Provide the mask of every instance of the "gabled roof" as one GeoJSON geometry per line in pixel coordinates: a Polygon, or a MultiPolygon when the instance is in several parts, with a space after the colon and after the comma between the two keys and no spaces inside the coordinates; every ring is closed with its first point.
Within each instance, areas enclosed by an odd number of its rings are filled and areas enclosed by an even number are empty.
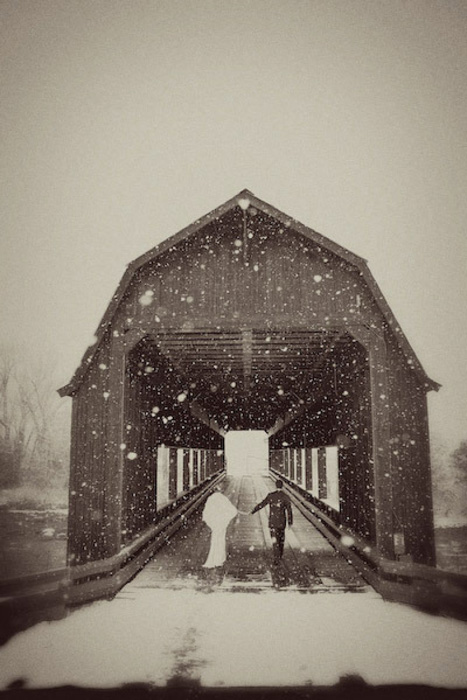
{"type": "Polygon", "coordinates": [[[356,267],[367,284],[388,325],[393,331],[404,354],[411,360],[412,366],[426,384],[428,388],[438,390],[441,386],[428,377],[401,329],[367,265],[366,260],[261,200],[248,190],[244,189],[226,202],[159,244],[129,263],[123,276],[96,331],[96,343],[87,349],[79,366],[69,384],[58,390],[61,396],[72,395],[79,387],[106,330],[109,326],[134,276],[141,267],[160,256],[169,249],[180,243],[203,228],[212,221],[220,218],[235,207],[247,208],[250,206],[272,217],[285,226],[289,227],[356,267]]]}

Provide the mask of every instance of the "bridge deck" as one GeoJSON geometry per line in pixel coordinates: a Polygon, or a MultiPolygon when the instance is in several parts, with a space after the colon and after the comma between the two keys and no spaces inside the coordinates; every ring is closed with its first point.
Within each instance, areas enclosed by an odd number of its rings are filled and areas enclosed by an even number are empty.
{"type": "MultiPolygon", "coordinates": [[[[140,588],[181,588],[241,590],[256,590],[275,587],[312,592],[331,591],[368,591],[368,585],[342,555],[338,553],[305,517],[295,507],[293,528],[287,528],[283,561],[279,566],[272,566],[271,540],[267,524],[267,507],[253,515],[239,515],[230,524],[227,533],[227,559],[222,571],[203,569],[202,565],[207,556],[210,540],[210,529],[202,522],[200,513],[185,527],[181,528],[134,579],[125,586],[116,597],[132,599],[140,588]]],[[[222,483],[223,492],[240,511],[249,511],[273,488],[273,481],[267,476],[228,477],[222,483]]]]}

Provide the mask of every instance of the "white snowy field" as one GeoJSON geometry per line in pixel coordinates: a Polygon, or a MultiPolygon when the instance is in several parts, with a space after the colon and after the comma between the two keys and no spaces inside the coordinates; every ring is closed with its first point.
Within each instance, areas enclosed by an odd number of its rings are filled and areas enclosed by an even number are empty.
{"type": "Polygon", "coordinates": [[[334,685],[345,674],[358,674],[369,684],[419,683],[448,688],[467,688],[467,623],[429,615],[398,604],[385,602],[374,593],[333,593],[307,594],[274,590],[255,593],[189,590],[140,589],[136,597],[126,598],[122,594],[114,600],[98,602],[75,611],[63,620],[39,624],[13,637],[0,651],[0,687],[4,690],[14,679],[24,679],[27,687],[47,687],[71,684],[88,687],[116,687],[123,683],[140,682],[162,686],[175,676],[199,680],[203,686],[228,686],[334,685]]]}

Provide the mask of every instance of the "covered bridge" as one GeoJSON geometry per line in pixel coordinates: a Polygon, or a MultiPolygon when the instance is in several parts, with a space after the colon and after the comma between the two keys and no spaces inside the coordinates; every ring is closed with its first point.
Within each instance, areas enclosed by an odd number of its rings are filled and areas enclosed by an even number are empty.
{"type": "Polygon", "coordinates": [[[89,348],[71,381],[59,393],[73,398],[69,532],[69,563],[73,565],[110,558],[137,538],[162,515],[224,467],[224,436],[234,430],[265,430],[269,437],[269,466],[300,491],[344,532],[352,533],[382,557],[434,564],[434,543],[426,392],[439,387],[424,371],[371,274],[364,260],[245,191],[130,263],[97,330],[95,344],[89,348]]]}

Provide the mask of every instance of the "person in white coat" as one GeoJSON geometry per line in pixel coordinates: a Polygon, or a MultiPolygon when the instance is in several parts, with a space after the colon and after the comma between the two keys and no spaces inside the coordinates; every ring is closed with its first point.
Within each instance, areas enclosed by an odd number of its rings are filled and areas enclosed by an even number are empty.
{"type": "Polygon", "coordinates": [[[207,524],[211,531],[211,539],[209,552],[203,567],[209,569],[215,568],[223,566],[226,559],[226,533],[228,525],[231,521],[238,513],[236,508],[227,497],[218,490],[215,490],[207,499],[204,508],[202,516],[203,521],[207,524]]]}

